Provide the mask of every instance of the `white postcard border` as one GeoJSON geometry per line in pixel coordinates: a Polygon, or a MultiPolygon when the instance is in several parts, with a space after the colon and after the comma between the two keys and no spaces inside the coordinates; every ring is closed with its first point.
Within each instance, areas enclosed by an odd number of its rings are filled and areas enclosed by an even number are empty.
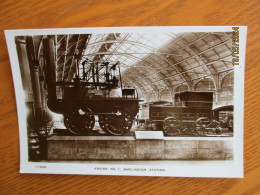
{"type": "Polygon", "coordinates": [[[18,118],[20,141],[20,173],[67,174],[109,175],[125,175],[148,176],[165,176],[188,177],[236,177],[240,178],[244,176],[243,165],[243,139],[244,83],[245,58],[246,40],[247,27],[243,26],[239,26],[239,65],[234,67],[235,76],[234,81],[234,127],[235,131],[233,139],[234,153],[234,160],[228,161],[167,161],[161,165],[151,165],[152,161],[136,161],[136,165],[134,161],[94,161],[72,162],[28,162],[28,155],[26,116],[25,99],[24,95],[15,42],[14,36],[31,35],[68,34],[101,33],[107,33],[116,32],[120,33],[125,32],[132,33],[136,32],[141,33],[154,32],[152,33],[161,32],[223,32],[232,31],[232,26],[181,26],[177,27],[122,27],[100,28],[82,28],[60,29],[37,29],[15,30],[6,30],[5,33],[12,70],[16,99],[18,118]],[[166,171],[153,171],[153,170],[163,169],[166,171]],[[123,171],[125,167],[130,171],[123,171]],[[138,169],[146,169],[147,171],[137,170],[138,169]],[[99,169],[103,168],[104,170],[99,169]]]}

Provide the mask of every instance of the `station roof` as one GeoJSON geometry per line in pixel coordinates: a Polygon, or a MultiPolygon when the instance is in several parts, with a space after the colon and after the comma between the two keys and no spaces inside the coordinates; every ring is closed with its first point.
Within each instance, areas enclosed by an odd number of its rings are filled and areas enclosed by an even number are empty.
{"type": "Polygon", "coordinates": [[[58,73],[58,80],[71,80],[74,74],[72,66],[76,66],[73,63],[73,53],[78,52],[82,60],[88,59],[94,61],[104,61],[115,62],[119,61],[121,69],[123,81],[125,86],[136,87],[141,93],[146,94],[152,93],[157,90],[162,90],[172,88],[176,88],[183,85],[187,87],[188,90],[192,90],[197,82],[205,79],[205,85],[212,84],[214,89],[218,85],[217,81],[219,76],[223,77],[227,74],[233,71],[232,58],[232,36],[231,32],[217,32],[213,33],[197,32],[192,32],[188,33],[122,33],[71,35],[55,35],[56,44],[56,48],[60,51],[57,55],[58,73]],[[213,83],[208,83],[209,79],[213,83]]]}

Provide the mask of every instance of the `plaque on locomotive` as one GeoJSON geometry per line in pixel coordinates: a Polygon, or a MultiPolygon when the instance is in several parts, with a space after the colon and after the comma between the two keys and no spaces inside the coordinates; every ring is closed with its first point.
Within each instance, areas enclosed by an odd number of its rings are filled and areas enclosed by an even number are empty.
{"type": "Polygon", "coordinates": [[[57,29],[33,30],[20,30],[6,31],[6,35],[15,86],[20,133],[21,163],[21,173],[53,173],[113,175],[181,176],[222,177],[243,177],[243,98],[244,66],[246,27],[225,26],[227,27],[155,27],[109,28],[57,29]],[[201,174],[195,171],[200,170],[201,174]]]}

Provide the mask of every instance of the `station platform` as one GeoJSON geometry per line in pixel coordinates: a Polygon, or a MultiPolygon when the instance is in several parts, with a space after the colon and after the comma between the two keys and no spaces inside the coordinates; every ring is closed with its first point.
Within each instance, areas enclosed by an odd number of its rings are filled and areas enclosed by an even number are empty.
{"type": "Polygon", "coordinates": [[[137,139],[136,136],[108,136],[104,135],[94,136],[61,136],[53,135],[47,139],[48,154],[47,156],[48,160],[233,160],[233,139],[230,137],[163,137],[159,139],[137,139]]]}

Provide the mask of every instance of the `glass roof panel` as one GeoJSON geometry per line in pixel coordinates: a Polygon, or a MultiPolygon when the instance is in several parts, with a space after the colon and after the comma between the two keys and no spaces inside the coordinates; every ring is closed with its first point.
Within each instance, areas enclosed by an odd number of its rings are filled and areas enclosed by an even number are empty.
{"type": "Polygon", "coordinates": [[[138,82],[141,88],[145,88],[144,84],[149,86],[147,88],[152,89],[156,85],[163,86],[167,83],[171,83],[174,85],[185,83],[182,73],[186,70],[191,80],[198,79],[211,74],[205,64],[212,64],[218,72],[232,67],[231,58],[225,56],[231,56],[232,41],[224,41],[230,39],[230,33],[216,34],[216,35],[208,33],[195,33],[183,33],[177,35],[173,33],[148,33],[94,34],[90,37],[84,56],[91,60],[99,60],[98,56],[100,56],[102,61],[108,61],[112,63],[119,61],[120,63],[122,76],[131,75],[131,77],[127,80],[130,82],[138,82]]]}
{"type": "MultiPolygon", "coordinates": [[[[114,40],[107,40],[109,35],[110,34],[92,34],[89,41],[87,48],[84,54],[88,59],[93,60],[96,55],[100,54],[100,47],[104,47],[108,50],[105,52],[101,52],[101,54],[110,54],[111,56],[109,59],[106,55],[101,59],[105,60],[116,61],[123,61],[120,63],[127,63],[128,67],[136,63],[149,54],[153,53],[163,45],[169,42],[169,40],[176,36],[172,33],[132,33],[128,34],[124,33],[117,36],[116,35],[114,40]],[[105,43],[113,43],[108,45],[104,46],[105,43]],[[128,55],[133,55],[131,56],[128,55]]],[[[127,69],[126,68],[122,68],[122,72],[127,69]]]]}

